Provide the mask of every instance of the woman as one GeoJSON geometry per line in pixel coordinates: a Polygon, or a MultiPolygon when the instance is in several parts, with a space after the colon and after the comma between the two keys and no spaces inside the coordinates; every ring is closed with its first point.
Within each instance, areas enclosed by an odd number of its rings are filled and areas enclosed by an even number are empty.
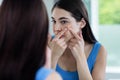
{"type": "Polygon", "coordinates": [[[90,26],[87,12],[83,2],[81,1],[83,0],[58,0],[55,4],[52,9],[52,14],[53,30],[55,34],[54,38],[52,39],[49,38],[49,45],[52,51],[52,68],[59,72],[64,80],[103,80],[105,77],[106,59],[107,54],[105,49],[95,38],[93,34],[90,26]]]}
{"type": "Polygon", "coordinates": [[[48,18],[45,6],[42,0],[3,0],[0,11],[0,80],[61,80],[61,77],[54,71],[50,69],[48,69],[49,64],[48,61],[49,63],[50,52],[46,47],[48,32],[48,18]],[[45,64],[45,68],[44,66],[45,64]]]}

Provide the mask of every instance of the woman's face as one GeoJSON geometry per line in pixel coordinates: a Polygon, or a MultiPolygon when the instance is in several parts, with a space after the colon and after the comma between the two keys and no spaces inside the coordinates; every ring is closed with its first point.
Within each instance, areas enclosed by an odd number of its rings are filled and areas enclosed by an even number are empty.
{"type": "Polygon", "coordinates": [[[54,8],[53,12],[52,13],[52,17],[53,27],[53,31],[55,34],[56,36],[58,34],[66,28],[68,29],[67,33],[66,31],[65,34],[61,37],[64,37],[66,42],[70,40],[73,36],[72,36],[71,32],[69,32],[69,28],[71,28],[77,33],[81,32],[80,31],[80,23],[76,21],[74,17],[71,16],[71,13],[63,9],[59,8],[54,8]]]}

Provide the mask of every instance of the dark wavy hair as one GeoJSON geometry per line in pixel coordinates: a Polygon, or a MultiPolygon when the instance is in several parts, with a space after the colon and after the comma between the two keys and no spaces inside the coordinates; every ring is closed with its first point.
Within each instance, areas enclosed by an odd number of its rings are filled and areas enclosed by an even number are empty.
{"type": "Polygon", "coordinates": [[[45,56],[47,40],[48,30],[48,18],[45,6],[42,0],[3,0],[0,10],[0,80],[34,80],[36,71],[45,64],[45,56]]]}
{"type": "Polygon", "coordinates": [[[97,41],[92,32],[89,21],[87,10],[83,2],[81,1],[83,0],[56,0],[54,5],[52,9],[52,12],[56,6],[57,7],[65,10],[71,13],[71,16],[75,18],[77,22],[78,21],[79,21],[83,18],[84,18],[86,22],[86,26],[82,29],[82,33],[83,37],[86,42],[94,44],[96,41],[97,43],[97,41]]]}

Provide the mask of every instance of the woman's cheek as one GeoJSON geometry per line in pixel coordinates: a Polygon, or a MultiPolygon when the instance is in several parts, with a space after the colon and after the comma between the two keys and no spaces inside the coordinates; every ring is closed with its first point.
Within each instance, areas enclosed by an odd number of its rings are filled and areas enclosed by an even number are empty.
{"type": "MultiPolygon", "coordinates": [[[[69,28],[66,35],[67,39],[68,42],[71,38],[75,37],[73,35],[69,30],[69,28]]],[[[76,34],[80,32],[78,28],[72,28],[76,33],[76,34]]]]}
{"type": "Polygon", "coordinates": [[[73,36],[68,30],[65,34],[65,41],[68,42],[72,37],[73,39],[73,36]]]}

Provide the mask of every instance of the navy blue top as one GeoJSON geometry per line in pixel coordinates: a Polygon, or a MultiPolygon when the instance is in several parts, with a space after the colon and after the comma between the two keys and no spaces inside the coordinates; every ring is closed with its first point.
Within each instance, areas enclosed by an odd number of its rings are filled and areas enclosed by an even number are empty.
{"type": "Polygon", "coordinates": [[[54,71],[52,69],[48,69],[48,68],[43,67],[39,69],[36,73],[35,80],[46,80],[46,79],[48,76],[49,75],[54,71]]]}
{"type": "MultiPolygon", "coordinates": [[[[93,68],[98,54],[99,50],[101,46],[101,44],[97,42],[96,42],[93,47],[91,52],[87,60],[88,65],[90,73],[92,73],[93,68]]],[[[57,65],[56,70],[61,76],[62,76],[63,80],[79,80],[78,73],[77,71],[71,72],[63,70],[59,65],[57,65]]]]}

